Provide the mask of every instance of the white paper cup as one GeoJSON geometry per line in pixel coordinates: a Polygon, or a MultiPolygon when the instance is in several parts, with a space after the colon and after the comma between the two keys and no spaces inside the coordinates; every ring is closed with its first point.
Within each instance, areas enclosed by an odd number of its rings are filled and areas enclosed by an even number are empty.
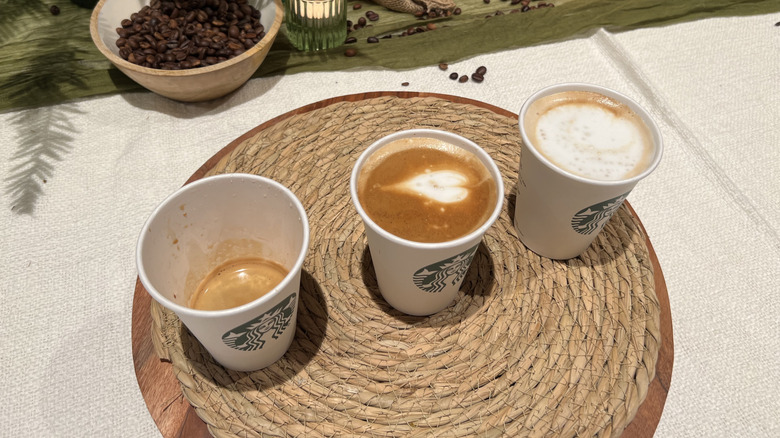
{"type": "Polygon", "coordinates": [[[633,100],[617,92],[600,86],[577,83],[564,83],[544,88],[527,99],[519,112],[519,127],[524,147],[521,156],[514,220],[514,224],[524,245],[539,255],[554,259],[569,259],[582,254],[588,247],[638,182],[648,176],[659,164],[663,150],[663,146],[660,131],[650,115],[633,100]],[[628,106],[644,121],[651,133],[654,149],[650,163],[644,171],[634,177],[617,181],[604,181],[585,178],[563,170],[552,163],[535,149],[527,134],[524,124],[525,117],[530,105],[540,98],[556,93],[575,90],[595,92],[610,97],[628,106]]]}
{"type": "Polygon", "coordinates": [[[160,304],[176,313],[183,323],[217,361],[227,368],[239,371],[257,370],[272,364],[285,354],[295,333],[301,269],[309,245],[309,229],[306,214],[300,202],[290,190],[270,179],[250,174],[224,174],[198,180],[181,188],[165,200],[155,209],[146,223],[138,241],[136,257],[140,280],[150,295],[160,304]],[[251,302],[234,308],[212,311],[198,310],[187,307],[187,302],[203,278],[216,267],[225,262],[240,257],[260,257],[277,262],[290,271],[280,284],[266,294],[251,302]]]}
{"type": "Polygon", "coordinates": [[[406,314],[419,316],[433,314],[449,306],[456,296],[484,234],[500,215],[504,198],[504,186],[498,167],[487,153],[472,141],[452,133],[428,129],[415,129],[395,133],[378,140],[362,153],[353,168],[350,184],[350,190],[353,203],[364,223],[370,252],[379,288],[383,297],[392,307],[406,314]],[[489,217],[478,229],[458,239],[439,243],[424,243],[407,240],[394,235],[379,227],[365,212],[357,195],[358,179],[362,166],[371,155],[383,146],[399,138],[424,137],[439,139],[473,153],[486,166],[495,182],[497,191],[496,202],[489,217]]]}

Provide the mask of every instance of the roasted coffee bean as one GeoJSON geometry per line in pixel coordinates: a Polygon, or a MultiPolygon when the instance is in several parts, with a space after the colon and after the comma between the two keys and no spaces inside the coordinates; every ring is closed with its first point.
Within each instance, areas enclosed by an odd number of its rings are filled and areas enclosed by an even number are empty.
{"type": "Polygon", "coordinates": [[[362,8],[362,4],[358,3],[357,3],[353,5],[353,10],[358,10],[362,8]]]}
{"type": "Polygon", "coordinates": [[[423,17],[425,14],[425,12],[421,10],[414,12],[414,14],[413,15],[418,18],[423,17]]]}
{"type": "Polygon", "coordinates": [[[426,27],[427,27],[428,30],[435,30],[437,29],[437,25],[434,23],[427,23],[426,27]]]}
{"type": "Polygon", "coordinates": [[[259,21],[260,15],[259,11],[242,0],[152,0],[149,4],[120,22],[122,27],[117,29],[120,56],[140,65],[155,68],[172,69],[190,68],[218,63],[239,55],[250,49],[265,36],[264,28],[259,21]]]}
{"type": "Polygon", "coordinates": [[[482,75],[478,73],[473,73],[471,76],[471,78],[474,82],[481,83],[484,79],[483,75],[482,75]]]}
{"type": "Polygon", "coordinates": [[[367,40],[368,43],[378,43],[379,41],[380,40],[376,37],[371,36],[373,37],[368,37],[367,40]]]}
{"type": "Polygon", "coordinates": [[[484,75],[485,74],[487,70],[485,66],[481,66],[476,69],[476,73],[480,75],[484,75]]]}
{"type": "Polygon", "coordinates": [[[344,55],[348,57],[352,57],[356,56],[357,52],[357,50],[352,48],[349,48],[345,50],[344,55]]]}
{"type": "Polygon", "coordinates": [[[453,10],[453,14],[456,15],[460,15],[462,12],[461,8],[457,7],[453,10]]]}
{"type": "Polygon", "coordinates": [[[408,86],[409,84],[409,82],[404,82],[400,85],[404,86],[408,86]]]}
{"type": "Polygon", "coordinates": [[[357,38],[355,37],[349,37],[345,39],[345,44],[352,44],[357,42],[357,38]]]}
{"type": "Polygon", "coordinates": [[[450,80],[451,79],[454,80],[458,79],[459,76],[458,73],[454,72],[449,75],[450,80]]]}
{"type": "Polygon", "coordinates": [[[358,25],[361,25],[359,26],[364,27],[367,23],[366,18],[364,17],[359,17],[358,21],[358,25]]]}
{"type": "Polygon", "coordinates": [[[376,12],[372,11],[367,11],[365,15],[366,15],[366,18],[371,21],[376,21],[379,19],[379,15],[376,12]]]}
{"type": "Polygon", "coordinates": [[[445,70],[445,72],[448,68],[448,64],[444,63],[440,63],[438,66],[440,70],[445,70]]]}
{"type": "Polygon", "coordinates": [[[54,5],[53,4],[50,8],[50,13],[55,16],[59,15],[60,13],[60,9],[58,6],[54,5]]]}
{"type": "Polygon", "coordinates": [[[469,77],[467,75],[463,75],[457,80],[461,83],[464,83],[468,81],[469,77]]]}

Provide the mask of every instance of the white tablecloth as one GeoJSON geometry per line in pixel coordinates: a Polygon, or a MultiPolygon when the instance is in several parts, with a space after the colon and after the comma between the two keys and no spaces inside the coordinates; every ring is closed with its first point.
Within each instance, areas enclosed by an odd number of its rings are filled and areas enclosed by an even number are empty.
{"type": "Polygon", "coordinates": [[[136,382],[131,351],[131,310],[136,274],[134,251],[139,231],[151,210],[221,148],[248,130],[276,116],[321,99],[360,92],[396,90],[433,92],[467,97],[515,111],[534,90],[558,82],[591,82],[623,91],[645,105],[659,122],[667,148],[660,167],[628,196],[647,230],[665,275],[671,306],[675,346],[673,379],[656,437],[780,437],[780,173],[780,39],[779,14],[748,17],[713,19],[615,34],[602,30],[579,39],[485,55],[452,63],[446,73],[433,66],[405,71],[369,69],[329,73],[306,73],[255,79],[229,97],[208,103],[182,104],[147,93],[115,95],[0,115],[0,174],[3,178],[0,214],[0,436],[156,437],[160,434],[148,412],[136,382]],[[17,203],[12,194],[15,169],[26,169],[30,158],[38,159],[40,194],[17,203]],[[449,72],[470,73],[482,64],[488,68],[484,83],[460,83],[447,79],[449,72]]]}

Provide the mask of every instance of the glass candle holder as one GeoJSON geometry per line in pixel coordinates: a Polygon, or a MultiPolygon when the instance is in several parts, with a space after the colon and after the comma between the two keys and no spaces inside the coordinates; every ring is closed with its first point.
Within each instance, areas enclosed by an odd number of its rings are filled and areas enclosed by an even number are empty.
{"type": "Polygon", "coordinates": [[[343,44],[346,38],[347,31],[346,24],[346,0],[285,0],[285,12],[284,21],[286,26],[288,38],[295,47],[304,51],[314,51],[337,47],[343,44]]]}

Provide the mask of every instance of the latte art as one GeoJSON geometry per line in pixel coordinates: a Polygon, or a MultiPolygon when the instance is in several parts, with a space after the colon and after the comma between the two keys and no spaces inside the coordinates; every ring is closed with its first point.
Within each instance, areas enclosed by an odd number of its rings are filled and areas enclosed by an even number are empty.
{"type": "Polygon", "coordinates": [[[446,242],[466,235],[476,230],[490,217],[497,198],[496,184],[486,166],[473,153],[454,145],[433,138],[411,137],[396,140],[385,145],[371,156],[361,168],[357,186],[357,194],[364,211],[382,229],[401,238],[418,242],[446,242]]]}
{"type": "Polygon", "coordinates": [[[468,179],[462,174],[455,171],[447,170],[431,171],[429,170],[422,174],[415,176],[408,180],[386,187],[386,190],[392,190],[409,193],[414,193],[430,200],[442,203],[450,203],[463,201],[468,195],[468,189],[464,187],[468,182],[468,179]]]}

